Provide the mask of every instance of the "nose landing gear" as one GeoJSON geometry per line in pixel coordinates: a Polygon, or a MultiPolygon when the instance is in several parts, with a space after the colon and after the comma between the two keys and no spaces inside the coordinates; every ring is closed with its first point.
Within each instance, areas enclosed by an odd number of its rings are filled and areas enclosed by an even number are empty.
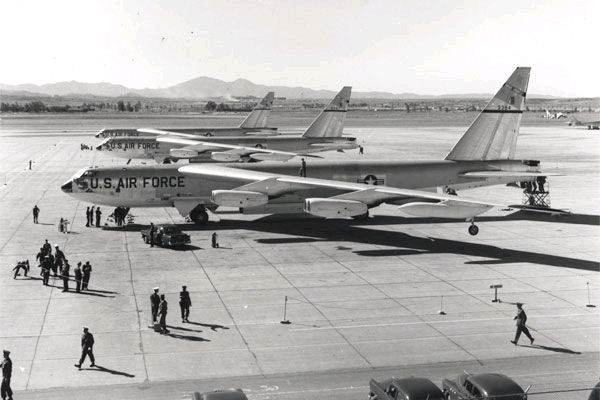
{"type": "Polygon", "coordinates": [[[478,226],[476,225],[475,224],[473,220],[471,220],[471,224],[468,229],[468,231],[470,235],[474,236],[478,234],[479,230],[478,226]]]}

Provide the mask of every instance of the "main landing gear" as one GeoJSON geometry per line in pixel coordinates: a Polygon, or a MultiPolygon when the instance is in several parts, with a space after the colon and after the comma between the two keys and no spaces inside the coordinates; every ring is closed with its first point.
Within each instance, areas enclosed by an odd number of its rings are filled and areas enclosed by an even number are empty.
{"type": "Polygon", "coordinates": [[[468,229],[469,234],[473,236],[477,235],[479,231],[479,229],[477,225],[475,225],[474,220],[470,220],[471,224],[468,229]]]}
{"type": "Polygon", "coordinates": [[[196,207],[190,212],[189,217],[195,224],[200,225],[207,223],[209,218],[208,214],[204,206],[200,205],[196,207]]]}

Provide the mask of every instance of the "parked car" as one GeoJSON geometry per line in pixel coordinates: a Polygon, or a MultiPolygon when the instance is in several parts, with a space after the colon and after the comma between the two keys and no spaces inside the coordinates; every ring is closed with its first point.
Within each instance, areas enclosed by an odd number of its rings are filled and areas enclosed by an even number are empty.
{"type": "Polygon", "coordinates": [[[410,377],[401,379],[395,378],[391,378],[380,381],[370,379],[370,389],[369,400],[445,400],[442,390],[433,383],[429,379],[416,377],[410,377]]]}
{"type": "MultiPolygon", "coordinates": [[[[154,244],[164,247],[173,247],[182,246],[190,243],[191,241],[189,235],[184,233],[175,225],[155,225],[156,230],[154,238],[154,244]]],[[[141,231],[141,236],[145,243],[150,244],[150,228],[141,231]]]]}
{"type": "Polygon", "coordinates": [[[479,400],[483,399],[488,400],[527,400],[527,393],[514,381],[506,375],[495,373],[470,374],[465,372],[457,377],[455,380],[443,379],[443,389],[447,400],[479,400]]]}
{"type": "Polygon", "coordinates": [[[223,390],[217,390],[203,393],[195,392],[192,395],[192,400],[248,400],[247,396],[246,396],[241,389],[227,389],[223,390]]]}

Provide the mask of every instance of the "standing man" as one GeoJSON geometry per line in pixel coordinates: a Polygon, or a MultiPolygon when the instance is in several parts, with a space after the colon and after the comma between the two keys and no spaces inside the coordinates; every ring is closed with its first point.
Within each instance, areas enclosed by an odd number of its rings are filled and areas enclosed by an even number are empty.
{"type": "Polygon", "coordinates": [[[75,364],[76,367],[81,368],[82,363],[85,361],[86,356],[89,356],[91,363],[90,367],[95,367],[95,358],[93,354],[93,350],[94,340],[93,335],[89,331],[88,327],[83,327],[83,332],[81,340],[82,354],[78,364],[75,364]]]}
{"type": "Polygon", "coordinates": [[[74,270],[74,275],[76,283],[76,292],[79,293],[81,289],[82,275],[81,266],[81,262],[78,262],[78,263],[75,269],[74,270]]]}
{"type": "Polygon", "coordinates": [[[41,264],[42,271],[43,285],[48,286],[50,274],[51,266],[50,256],[46,255],[43,260],[41,264]]]}
{"type": "Polygon", "coordinates": [[[91,216],[90,207],[88,206],[86,210],[86,227],[89,227],[90,225],[91,216]]]}
{"type": "Polygon", "coordinates": [[[97,207],[96,210],[96,227],[100,227],[100,223],[101,215],[100,207],[97,207]]]}
{"type": "Polygon", "coordinates": [[[35,205],[33,209],[33,222],[37,224],[38,222],[38,218],[40,209],[39,209],[37,205],[35,205]]]}
{"type": "Polygon", "coordinates": [[[55,248],[55,258],[54,260],[55,264],[53,269],[54,275],[55,277],[57,274],[57,270],[62,270],[62,268],[66,260],[64,253],[60,250],[58,245],[56,243],[55,248]]]}
{"type": "Polygon", "coordinates": [[[522,307],[523,303],[516,302],[516,305],[518,310],[517,314],[513,319],[517,321],[516,324],[517,328],[515,338],[512,342],[516,346],[522,331],[530,340],[531,344],[533,344],[534,340],[529,331],[526,325],[527,317],[525,312],[522,307]]]}
{"type": "Polygon", "coordinates": [[[169,332],[167,329],[166,318],[168,310],[168,304],[165,298],[165,294],[161,294],[160,297],[161,300],[159,305],[159,309],[158,316],[160,317],[159,324],[160,324],[161,334],[165,334],[169,332]]]}
{"type": "Polygon", "coordinates": [[[362,145],[359,145],[359,154],[362,155],[364,154],[364,149],[362,145]]]}
{"type": "Polygon", "coordinates": [[[186,289],[186,285],[182,286],[182,291],[180,291],[180,299],[179,303],[181,311],[181,313],[182,323],[189,322],[188,317],[189,317],[190,309],[189,309],[192,304],[191,301],[189,293],[186,289]]]}
{"type": "Polygon", "coordinates": [[[92,226],[95,224],[93,223],[94,217],[94,208],[96,207],[92,206],[90,210],[90,226],[94,227],[92,226]]]}
{"type": "Polygon", "coordinates": [[[156,231],[156,229],[153,223],[151,221],[149,233],[150,235],[150,243],[151,247],[154,247],[154,243],[156,231]]]}
{"type": "Polygon", "coordinates": [[[302,158],[301,161],[300,176],[301,177],[306,177],[306,162],[304,158],[302,158]]]}
{"type": "Polygon", "coordinates": [[[160,300],[161,302],[160,297],[158,293],[159,289],[159,287],[154,287],[153,289],[154,293],[150,295],[151,307],[152,320],[153,324],[157,322],[157,315],[159,310],[160,300]]]}
{"type": "Polygon", "coordinates": [[[63,292],[67,292],[68,290],[69,279],[70,275],[69,274],[70,266],[67,259],[65,261],[64,265],[61,269],[61,275],[63,282],[63,292]]]}
{"type": "Polygon", "coordinates": [[[218,248],[219,246],[217,239],[218,241],[218,236],[216,232],[215,232],[212,234],[211,241],[212,248],[218,248]]]}
{"type": "Polygon", "coordinates": [[[3,359],[0,365],[2,372],[2,380],[0,388],[0,394],[3,400],[13,400],[13,393],[10,384],[12,372],[12,361],[9,356],[10,351],[6,350],[3,350],[3,359]]]}
{"type": "Polygon", "coordinates": [[[87,290],[88,288],[89,281],[91,276],[92,267],[88,260],[82,267],[82,275],[83,273],[82,281],[82,285],[81,290],[87,290]]]}
{"type": "Polygon", "coordinates": [[[44,243],[42,248],[45,254],[50,254],[52,249],[51,250],[51,246],[47,239],[45,239],[45,243],[44,243]]]}

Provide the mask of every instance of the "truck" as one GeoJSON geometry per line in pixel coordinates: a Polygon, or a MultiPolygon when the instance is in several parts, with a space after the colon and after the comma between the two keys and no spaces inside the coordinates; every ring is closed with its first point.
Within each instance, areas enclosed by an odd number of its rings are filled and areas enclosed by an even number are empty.
{"type": "MultiPolygon", "coordinates": [[[[168,224],[168,225],[155,225],[154,244],[163,247],[176,247],[185,245],[191,243],[191,240],[189,235],[182,232],[180,228],[175,225],[168,224]]],[[[145,243],[149,244],[151,242],[150,233],[150,227],[141,231],[141,236],[145,243]]]]}

